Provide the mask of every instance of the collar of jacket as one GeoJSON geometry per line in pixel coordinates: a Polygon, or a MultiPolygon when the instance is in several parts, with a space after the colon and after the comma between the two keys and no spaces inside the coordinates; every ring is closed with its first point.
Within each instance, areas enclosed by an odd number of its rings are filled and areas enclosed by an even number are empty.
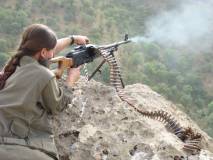
{"type": "Polygon", "coordinates": [[[38,61],[34,58],[30,56],[23,56],[20,61],[20,66],[21,66],[32,63],[38,63],[38,61]]]}

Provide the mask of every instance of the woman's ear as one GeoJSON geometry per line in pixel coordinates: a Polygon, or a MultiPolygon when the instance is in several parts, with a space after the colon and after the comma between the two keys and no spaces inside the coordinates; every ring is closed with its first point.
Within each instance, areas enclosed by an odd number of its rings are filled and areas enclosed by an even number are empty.
{"type": "Polygon", "coordinates": [[[44,48],[40,51],[40,55],[42,58],[46,58],[47,56],[47,50],[48,49],[44,48]]]}

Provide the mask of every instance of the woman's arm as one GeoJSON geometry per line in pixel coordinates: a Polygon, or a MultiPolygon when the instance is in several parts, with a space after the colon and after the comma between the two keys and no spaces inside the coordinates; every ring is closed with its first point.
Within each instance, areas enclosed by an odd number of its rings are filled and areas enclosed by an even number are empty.
{"type": "Polygon", "coordinates": [[[57,43],[55,48],[54,55],[56,55],[61,51],[66,48],[70,46],[71,42],[72,41],[70,37],[65,37],[67,38],[62,38],[57,40],[57,43]]]}
{"type": "Polygon", "coordinates": [[[54,53],[54,55],[57,55],[59,52],[68,47],[72,44],[82,45],[84,44],[88,44],[89,42],[89,41],[88,37],[79,35],[74,35],[69,37],[58,39],[57,42],[54,53]]]}
{"type": "Polygon", "coordinates": [[[58,87],[55,76],[54,78],[50,80],[43,90],[42,93],[42,98],[44,105],[44,106],[48,112],[52,114],[53,115],[54,115],[62,111],[64,107],[66,107],[67,106],[62,106],[60,105],[64,95],[63,94],[63,90],[58,87]]]}
{"type": "MultiPolygon", "coordinates": [[[[70,37],[72,36],[65,38],[59,39],[57,42],[54,53],[55,55],[59,53],[61,51],[67,47],[68,47],[72,44],[82,45],[87,44],[89,43],[89,39],[85,36],[77,35],[73,35],[75,36],[70,37]]],[[[76,81],[78,81],[78,80],[80,76],[80,67],[76,68],[70,68],[67,70],[68,74],[66,81],[67,86],[74,86],[76,81]]]]}

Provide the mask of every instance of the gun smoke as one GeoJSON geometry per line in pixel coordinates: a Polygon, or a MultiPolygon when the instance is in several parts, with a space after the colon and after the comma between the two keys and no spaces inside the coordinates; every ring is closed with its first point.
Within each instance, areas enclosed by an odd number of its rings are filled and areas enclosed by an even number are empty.
{"type": "Polygon", "coordinates": [[[200,1],[190,0],[184,0],[174,9],[161,13],[158,15],[149,19],[146,24],[146,31],[144,37],[137,36],[132,39],[133,42],[147,42],[145,43],[155,42],[165,47],[173,47],[177,48],[184,49],[195,52],[211,52],[213,48],[213,1],[211,0],[200,1]]]}

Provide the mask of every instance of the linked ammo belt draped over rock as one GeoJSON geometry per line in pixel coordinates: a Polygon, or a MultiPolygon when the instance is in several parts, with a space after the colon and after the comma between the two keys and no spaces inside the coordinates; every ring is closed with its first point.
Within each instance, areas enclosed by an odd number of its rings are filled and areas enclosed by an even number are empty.
{"type": "Polygon", "coordinates": [[[137,100],[126,93],[124,92],[123,87],[121,75],[120,67],[119,67],[115,58],[114,55],[106,51],[102,51],[104,52],[101,52],[104,58],[108,63],[110,67],[110,80],[111,84],[115,87],[117,93],[121,100],[126,102],[138,112],[144,116],[157,120],[158,120],[166,125],[164,126],[171,132],[177,136],[184,144],[183,149],[190,152],[194,153],[198,153],[201,149],[201,138],[202,138],[201,134],[197,133],[194,132],[190,127],[188,128],[183,128],[172,115],[167,112],[162,110],[152,111],[144,111],[136,106],[137,100]]]}

